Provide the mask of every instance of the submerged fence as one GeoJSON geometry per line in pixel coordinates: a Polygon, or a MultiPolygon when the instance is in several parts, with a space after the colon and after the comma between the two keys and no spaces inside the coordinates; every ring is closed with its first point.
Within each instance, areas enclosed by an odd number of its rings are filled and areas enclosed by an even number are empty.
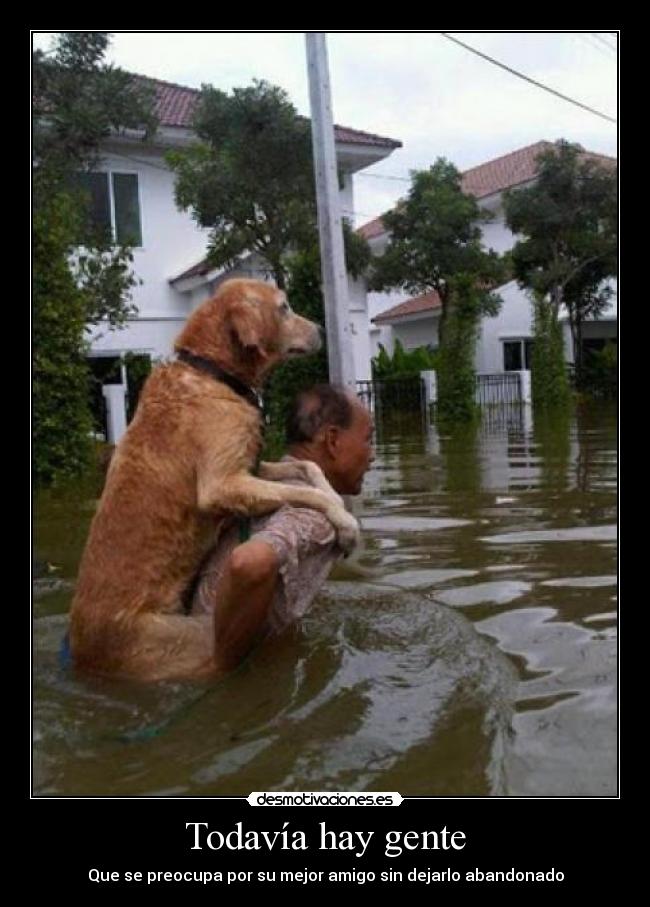
{"type": "Polygon", "coordinates": [[[423,379],[419,376],[404,379],[392,379],[361,381],[356,382],[358,396],[372,412],[417,412],[424,409],[426,402],[425,386],[423,379]]]}
{"type": "MultiPolygon", "coordinates": [[[[372,412],[414,412],[428,409],[429,405],[437,402],[436,378],[435,372],[425,371],[411,378],[357,381],[357,394],[372,412]]],[[[482,408],[519,405],[531,402],[530,391],[530,371],[513,371],[490,374],[480,374],[476,376],[475,401],[482,408]]]]}
{"type": "Polygon", "coordinates": [[[475,402],[481,406],[521,403],[525,401],[526,396],[523,377],[524,373],[518,371],[492,374],[476,375],[476,385],[475,402]]]}

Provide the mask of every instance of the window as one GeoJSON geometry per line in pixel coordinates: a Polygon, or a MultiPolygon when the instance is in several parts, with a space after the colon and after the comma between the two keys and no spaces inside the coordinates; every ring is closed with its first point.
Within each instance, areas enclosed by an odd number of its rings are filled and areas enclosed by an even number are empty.
{"type": "Polygon", "coordinates": [[[531,366],[533,340],[523,338],[514,340],[504,341],[503,349],[504,353],[504,370],[509,371],[530,370],[531,366]]]}
{"type": "Polygon", "coordinates": [[[86,225],[86,231],[102,229],[108,232],[118,244],[127,244],[138,247],[142,245],[138,180],[137,174],[127,173],[84,172],[76,174],[75,185],[88,195],[89,201],[88,217],[86,225]]]}
{"type": "Polygon", "coordinates": [[[617,337],[609,337],[607,338],[587,338],[582,340],[582,348],[585,359],[595,353],[601,352],[608,343],[617,345],[617,337]]]}

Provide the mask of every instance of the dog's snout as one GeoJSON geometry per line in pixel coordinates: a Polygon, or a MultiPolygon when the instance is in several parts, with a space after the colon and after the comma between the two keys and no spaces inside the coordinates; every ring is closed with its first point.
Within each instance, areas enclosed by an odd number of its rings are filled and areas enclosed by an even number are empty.
{"type": "Polygon", "coordinates": [[[313,354],[322,348],[321,330],[319,325],[301,316],[296,315],[286,326],[284,337],[284,349],[289,356],[313,354]]]}

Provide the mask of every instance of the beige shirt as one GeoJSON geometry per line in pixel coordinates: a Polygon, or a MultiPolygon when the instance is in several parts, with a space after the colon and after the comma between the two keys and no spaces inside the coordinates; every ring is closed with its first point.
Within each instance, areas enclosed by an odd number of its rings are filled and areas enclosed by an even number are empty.
{"type": "MultiPolygon", "coordinates": [[[[316,510],[285,505],[272,514],[251,520],[250,540],[264,541],[273,548],[279,560],[279,573],[280,579],[268,617],[268,628],[271,632],[278,633],[305,614],[325,581],[333,565],[342,555],[336,543],[335,530],[325,516],[316,510]]],[[[215,593],[232,550],[240,543],[238,523],[223,531],[215,549],[203,565],[192,603],[192,615],[211,614],[215,604],[215,593]]],[[[304,485],[308,483],[295,479],[289,484],[304,485]]],[[[290,462],[295,458],[284,456],[282,462],[290,462]]]]}

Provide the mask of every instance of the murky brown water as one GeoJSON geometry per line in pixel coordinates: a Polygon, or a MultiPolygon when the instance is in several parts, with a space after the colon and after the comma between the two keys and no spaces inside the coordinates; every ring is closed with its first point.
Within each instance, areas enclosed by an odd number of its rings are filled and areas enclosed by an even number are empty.
{"type": "MultiPolygon", "coordinates": [[[[494,415],[477,429],[442,434],[434,427],[404,419],[378,429],[376,460],[356,509],[364,528],[364,549],[354,562],[339,567],[303,625],[280,639],[266,641],[235,674],[212,687],[175,684],[144,686],[105,680],[80,682],[59,669],[57,653],[71,594],[64,590],[39,598],[35,604],[34,790],[37,795],[121,795],[192,796],[249,794],[252,790],[398,790],[404,795],[614,795],[617,783],[616,685],[617,629],[617,428],[616,413],[601,406],[549,424],[513,412],[494,415]]],[[[73,577],[90,513],[91,490],[84,489],[72,499],[46,496],[38,508],[37,542],[40,556],[62,567],[57,576],[73,577]]]]}

